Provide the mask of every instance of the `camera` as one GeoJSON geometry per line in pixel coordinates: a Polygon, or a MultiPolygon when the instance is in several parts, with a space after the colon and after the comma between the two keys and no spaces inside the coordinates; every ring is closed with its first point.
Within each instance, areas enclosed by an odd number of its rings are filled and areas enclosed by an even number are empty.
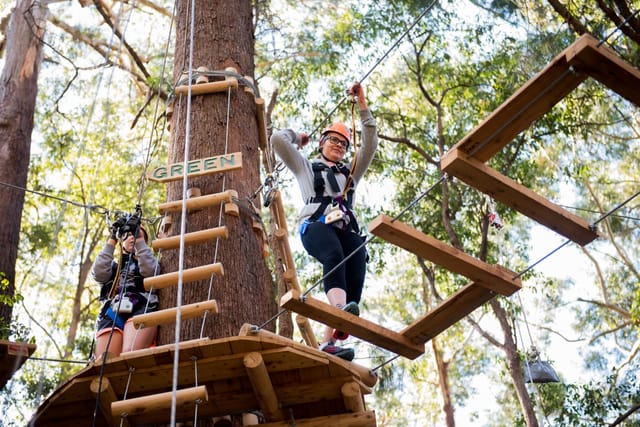
{"type": "Polygon", "coordinates": [[[121,239],[128,233],[136,233],[140,226],[141,220],[141,216],[139,212],[131,214],[122,214],[112,225],[111,230],[113,234],[117,239],[121,239]]]}
{"type": "Polygon", "coordinates": [[[115,313],[122,313],[124,314],[133,312],[133,304],[127,296],[123,296],[120,300],[114,299],[111,305],[112,309],[115,313]]]}

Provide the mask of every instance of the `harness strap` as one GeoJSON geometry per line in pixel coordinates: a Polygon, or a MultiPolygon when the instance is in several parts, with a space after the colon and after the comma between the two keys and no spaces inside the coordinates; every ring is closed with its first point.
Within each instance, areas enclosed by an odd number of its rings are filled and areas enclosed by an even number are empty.
{"type": "Polygon", "coordinates": [[[336,202],[345,207],[345,210],[350,219],[349,226],[353,228],[356,233],[360,233],[356,218],[352,211],[354,190],[354,184],[352,180],[348,179],[350,175],[349,169],[343,165],[330,167],[322,162],[312,162],[312,168],[314,175],[314,183],[315,197],[309,199],[306,203],[319,203],[319,206],[310,217],[309,220],[313,222],[318,221],[322,216],[329,205],[336,202]],[[346,192],[346,201],[343,197],[344,194],[335,198],[330,196],[324,196],[325,186],[325,180],[322,174],[326,169],[326,178],[334,193],[340,192],[340,188],[334,173],[342,173],[347,179],[348,190],[346,192]]]}

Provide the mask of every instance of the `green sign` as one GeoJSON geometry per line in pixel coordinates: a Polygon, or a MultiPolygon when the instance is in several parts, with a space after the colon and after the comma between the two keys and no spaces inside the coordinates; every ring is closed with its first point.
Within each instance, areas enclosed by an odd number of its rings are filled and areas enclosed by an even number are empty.
{"type": "MultiPolygon", "coordinates": [[[[233,153],[189,161],[186,165],[186,174],[190,177],[219,173],[242,168],[242,152],[233,153]]],[[[184,162],[171,164],[167,166],[162,166],[155,169],[148,175],[149,180],[159,182],[166,182],[179,180],[183,178],[185,165],[184,162]]]]}

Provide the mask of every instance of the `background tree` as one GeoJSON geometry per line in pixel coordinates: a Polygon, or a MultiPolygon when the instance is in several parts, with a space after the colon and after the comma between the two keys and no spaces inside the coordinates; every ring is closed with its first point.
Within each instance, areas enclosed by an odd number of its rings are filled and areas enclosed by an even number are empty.
{"type": "Polygon", "coordinates": [[[0,338],[8,338],[15,290],[15,268],[19,238],[21,213],[23,208],[24,191],[27,181],[34,113],[42,49],[41,40],[45,31],[47,10],[46,3],[20,0],[11,14],[8,21],[6,39],[3,44],[6,48],[6,59],[0,81],[0,128],[2,132],[0,139],[0,181],[3,187],[0,193],[0,214],[5,222],[0,231],[0,249],[4,255],[0,261],[0,271],[7,282],[0,290],[0,338]]]}

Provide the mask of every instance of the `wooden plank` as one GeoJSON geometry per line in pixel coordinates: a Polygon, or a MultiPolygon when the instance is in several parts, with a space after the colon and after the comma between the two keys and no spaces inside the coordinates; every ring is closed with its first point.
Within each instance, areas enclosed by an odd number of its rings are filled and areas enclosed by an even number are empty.
{"type": "Polygon", "coordinates": [[[640,106],[640,70],[625,61],[612,49],[605,45],[600,45],[599,41],[589,34],[585,34],[575,43],[572,46],[567,53],[567,60],[570,65],[583,72],[602,83],[637,106],[640,106]]]}
{"type": "MultiPolygon", "coordinates": [[[[134,327],[137,329],[175,322],[176,317],[178,310],[177,306],[169,309],[160,310],[155,312],[138,315],[132,317],[134,327]]],[[[216,300],[205,301],[181,306],[181,320],[202,316],[205,312],[209,312],[212,314],[218,314],[218,308],[216,300]]]]}
{"type": "Polygon", "coordinates": [[[399,221],[394,221],[386,215],[380,215],[369,224],[369,231],[373,234],[447,269],[452,272],[462,275],[494,291],[504,295],[510,295],[517,291],[521,288],[521,282],[515,273],[501,266],[488,264],[417,230],[399,221]]]}
{"type": "Polygon", "coordinates": [[[589,243],[599,236],[597,231],[585,220],[554,204],[526,187],[503,175],[457,149],[451,149],[441,161],[441,167],[443,171],[458,178],[488,195],[562,235],[583,246],[589,243]]]}
{"type": "MultiPolygon", "coordinates": [[[[375,427],[377,424],[374,410],[352,414],[347,414],[333,415],[308,419],[295,419],[295,426],[300,427],[324,427],[328,426],[337,427],[375,427]]],[[[260,427],[290,427],[292,424],[290,420],[263,424],[259,424],[260,427]]]]}
{"type": "MultiPolygon", "coordinates": [[[[185,245],[192,245],[206,243],[217,238],[221,238],[228,239],[228,230],[226,226],[222,226],[184,234],[185,245]]],[[[179,235],[169,237],[156,239],[152,243],[152,247],[155,252],[161,249],[176,249],[180,247],[180,242],[181,236],[179,235]]]]}
{"type": "Polygon", "coordinates": [[[424,344],[472,312],[477,308],[494,297],[496,293],[489,289],[478,283],[471,283],[456,292],[436,307],[404,329],[400,333],[412,341],[412,342],[424,344]]]}
{"type": "Polygon", "coordinates": [[[308,296],[303,299],[299,291],[291,290],[281,297],[280,306],[340,330],[344,331],[380,347],[387,349],[410,359],[414,359],[424,353],[424,346],[415,344],[399,334],[365,319],[353,315],[342,310],[308,296]]]}
{"type": "MultiPolygon", "coordinates": [[[[212,263],[214,264],[205,265],[183,270],[183,283],[191,282],[209,278],[213,275],[222,276],[224,275],[224,269],[221,263],[212,263]]],[[[160,289],[177,285],[179,281],[179,272],[173,272],[145,278],[144,277],[143,284],[145,290],[149,291],[152,289],[160,289]]]]}
{"type": "MultiPolygon", "coordinates": [[[[186,203],[186,207],[189,212],[213,206],[218,206],[224,202],[228,203],[233,201],[233,196],[237,197],[237,192],[233,190],[227,190],[223,192],[194,197],[187,199],[186,203]]],[[[179,212],[182,210],[183,200],[176,200],[174,201],[166,202],[159,205],[159,211],[161,215],[169,212],[179,212]]]]}
{"type": "Polygon", "coordinates": [[[586,74],[574,73],[571,69],[566,57],[568,52],[573,51],[573,44],[562,52],[549,64],[520,88],[460,141],[454,147],[468,153],[473,153],[473,157],[483,162],[488,160],[510,142],[521,132],[542,116],[587,78],[586,74]]]}

